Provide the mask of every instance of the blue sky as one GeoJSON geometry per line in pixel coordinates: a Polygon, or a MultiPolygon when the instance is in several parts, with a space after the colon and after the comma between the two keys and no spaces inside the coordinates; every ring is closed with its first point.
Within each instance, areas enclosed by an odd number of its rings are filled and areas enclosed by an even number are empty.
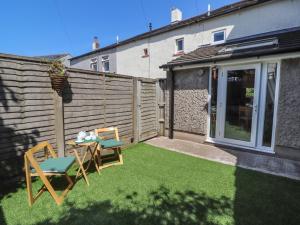
{"type": "Polygon", "coordinates": [[[174,6],[180,8],[183,12],[183,18],[185,19],[207,11],[207,4],[211,4],[212,9],[237,1],[237,0],[153,0],[43,0],[0,0],[0,19],[1,23],[0,40],[0,53],[8,53],[12,54],[32,56],[63,53],[69,52],[74,56],[87,52],[91,50],[91,43],[94,36],[98,36],[102,47],[106,45],[114,43],[117,35],[122,40],[147,31],[147,24],[151,21],[153,25],[153,29],[166,25],[170,23],[170,9],[174,6]]]}

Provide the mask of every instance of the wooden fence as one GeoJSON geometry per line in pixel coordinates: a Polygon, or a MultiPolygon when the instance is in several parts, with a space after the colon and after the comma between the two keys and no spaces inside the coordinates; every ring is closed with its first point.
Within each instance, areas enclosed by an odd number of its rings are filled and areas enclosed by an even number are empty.
{"type": "Polygon", "coordinates": [[[41,141],[47,140],[57,149],[59,154],[63,155],[66,148],[66,141],[76,138],[77,133],[82,130],[91,131],[98,127],[118,126],[121,138],[127,143],[137,142],[157,135],[159,130],[158,121],[159,110],[158,103],[159,93],[157,80],[146,79],[114,74],[108,74],[76,69],[68,69],[69,79],[62,97],[52,90],[48,70],[48,63],[32,58],[4,55],[0,55],[0,179],[4,180],[22,173],[24,151],[41,141]]]}
{"type": "Polygon", "coordinates": [[[158,107],[157,88],[158,83],[154,80],[148,79],[138,79],[137,88],[138,104],[137,102],[138,118],[138,125],[137,123],[139,133],[138,134],[138,138],[140,141],[148,139],[154,137],[158,135],[158,131],[157,127],[158,123],[157,115],[158,111],[158,107]]]}

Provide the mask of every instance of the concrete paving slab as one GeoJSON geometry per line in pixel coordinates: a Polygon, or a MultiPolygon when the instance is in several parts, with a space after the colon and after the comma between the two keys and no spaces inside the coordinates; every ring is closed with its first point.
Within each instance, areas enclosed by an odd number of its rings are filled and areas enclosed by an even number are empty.
{"type": "Polygon", "coordinates": [[[159,147],[173,151],[196,157],[227,164],[262,172],[279,176],[287,177],[293,179],[300,180],[300,162],[298,161],[275,157],[274,155],[270,154],[260,154],[256,152],[244,152],[241,150],[235,150],[217,147],[206,144],[197,143],[195,142],[177,139],[170,139],[166,137],[157,137],[144,142],[154,146],[159,147]]]}

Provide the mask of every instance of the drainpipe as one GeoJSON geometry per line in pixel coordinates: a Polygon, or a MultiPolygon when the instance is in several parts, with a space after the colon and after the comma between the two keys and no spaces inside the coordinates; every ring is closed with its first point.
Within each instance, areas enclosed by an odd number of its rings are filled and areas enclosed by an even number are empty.
{"type": "Polygon", "coordinates": [[[174,135],[174,75],[173,70],[174,69],[170,68],[169,73],[170,81],[169,98],[169,138],[172,139],[173,139],[174,135]]]}

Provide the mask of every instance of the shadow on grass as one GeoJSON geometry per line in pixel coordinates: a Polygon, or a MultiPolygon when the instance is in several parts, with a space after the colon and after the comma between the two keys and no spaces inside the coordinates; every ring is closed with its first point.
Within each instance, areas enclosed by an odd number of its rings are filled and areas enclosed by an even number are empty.
{"type": "Polygon", "coordinates": [[[49,218],[35,224],[38,225],[42,225],[47,224],[51,225],[74,224],[126,224],[135,225],[158,224],[173,225],[177,224],[196,225],[202,224],[213,225],[219,224],[217,220],[220,216],[228,215],[229,217],[232,209],[231,200],[225,197],[217,198],[210,198],[204,193],[197,193],[192,190],[172,192],[167,188],[162,186],[157,190],[149,193],[146,199],[140,197],[138,193],[136,192],[129,194],[122,193],[121,204],[109,201],[97,202],[91,202],[85,207],[79,207],[74,203],[65,201],[64,209],[58,219],[49,218]]]}
{"type": "Polygon", "coordinates": [[[233,203],[233,209],[235,225],[300,225],[300,182],[286,178],[282,178],[263,173],[255,172],[237,167],[235,173],[235,197],[233,203]]]}

